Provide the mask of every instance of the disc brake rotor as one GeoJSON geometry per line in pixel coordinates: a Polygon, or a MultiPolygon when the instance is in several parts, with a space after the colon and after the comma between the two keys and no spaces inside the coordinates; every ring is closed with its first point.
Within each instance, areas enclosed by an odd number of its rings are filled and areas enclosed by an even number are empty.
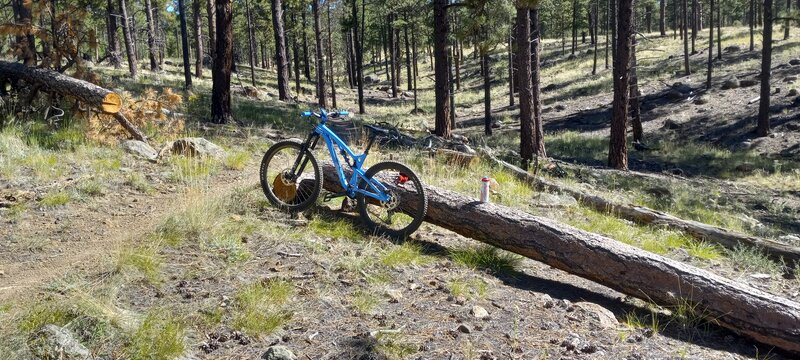
{"type": "Polygon", "coordinates": [[[277,175],[273,181],[273,194],[281,200],[285,202],[290,202],[296,198],[297,190],[296,181],[292,180],[286,176],[289,172],[288,170],[284,170],[277,175]]]}

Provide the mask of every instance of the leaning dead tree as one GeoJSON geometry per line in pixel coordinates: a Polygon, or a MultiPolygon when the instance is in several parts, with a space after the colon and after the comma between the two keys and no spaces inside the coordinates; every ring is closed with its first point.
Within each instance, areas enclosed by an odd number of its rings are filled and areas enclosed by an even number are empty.
{"type": "Polygon", "coordinates": [[[664,225],[674,229],[680,230],[699,240],[712,242],[729,249],[734,249],[742,245],[754,246],[762,250],[772,259],[784,261],[789,264],[795,263],[800,264],[800,248],[791,246],[771,240],[734,232],[726,229],[690,220],[681,219],[665,213],[642,206],[619,204],[598,196],[593,195],[565,187],[537,176],[531,175],[526,171],[516,166],[486,154],[491,160],[510,172],[522,181],[527,183],[538,189],[550,192],[564,193],[575,198],[583,205],[604,213],[610,213],[617,217],[645,225],[664,225]]]}
{"type": "Polygon", "coordinates": [[[21,63],[0,61],[0,84],[9,81],[23,81],[31,86],[35,86],[41,91],[50,92],[73,97],[99,111],[106,114],[113,115],[123,128],[134,138],[141,141],[146,141],[146,136],[133,124],[128,121],[120,112],[122,103],[120,96],[116,93],[91,83],[62,74],[56,71],[38,68],[29,67],[21,63]]]}
{"type": "MultiPolygon", "coordinates": [[[[664,306],[691,306],[701,311],[714,323],[765,344],[777,347],[793,353],[800,353],[800,304],[765,292],[706,271],[623,243],[501,205],[481,202],[451,191],[426,185],[428,200],[427,221],[465,236],[521,255],[609,287],[625,294],[648,300],[664,306]]],[[[336,169],[329,163],[323,163],[324,189],[337,193],[342,190],[337,179],[336,169]]],[[[398,196],[410,196],[408,190],[391,186],[398,196]]],[[[410,208],[401,211],[414,211],[410,208]]]]}

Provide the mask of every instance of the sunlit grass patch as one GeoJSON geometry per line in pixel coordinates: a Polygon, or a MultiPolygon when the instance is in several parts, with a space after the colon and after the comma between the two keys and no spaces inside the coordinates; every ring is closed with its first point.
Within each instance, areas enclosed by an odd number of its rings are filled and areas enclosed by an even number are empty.
{"type": "Polygon", "coordinates": [[[174,156],[170,158],[169,162],[172,168],[168,178],[170,181],[177,182],[190,182],[198,179],[207,177],[217,171],[218,167],[218,162],[214,159],[210,157],[196,157],[174,156]]]}
{"type": "Polygon", "coordinates": [[[332,219],[323,215],[315,215],[308,224],[308,228],[315,234],[322,237],[330,237],[336,239],[346,239],[356,241],[364,240],[364,235],[354,227],[351,222],[341,219],[332,219]]]}
{"type": "Polygon", "coordinates": [[[223,163],[224,167],[228,169],[235,170],[243,170],[247,164],[250,159],[250,154],[244,152],[240,152],[231,152],[224,158],[223,163]]]}
{"type": "Polygon", "coordinates": [[[93,197],[96,197],[105,195],[105,187],[99,182],[92,180],[88,180],[82,182],[78,187],[78,189],[82,194],[93,197]]]}
{"type": "Polygon", "coordinates": [[[469,278],[458,278],[452,279],[447,282],[447,287],[451,295],[456,298],[461,297],[472,299],[481,299],[486,297],[489,291],[489,284],[482,279],[477,277],[471,277],[469,278]]]}
{"type": "Polygon", "coordinates": [[[393,247],[381,255],[381,261],[386,267],[396,268],[411,265],[420,265],[430,261],[431,260],[421,253],[422,250],[420,246],[411,242],[406,242],[401,245],[393,247]]]}
{"type": "Polygon", "coordinates": [[[123,249],[117,256],[116,267],[117,271],[123,273],[132,270],[138,272],[151,283],[156,284],[161,281],[160,272],[162,261],[162,257],[156,244],[152,244],[148,246],[140,246],[123,249]]]}
{"type": "Polygon", "coordinates": [[[514,272],[522,261],[522,257],[490,245],[481,245],[476,247],[468,247],[450,250],[449,257],[456,263],[471,268],[488,270],[495,273],[505,274],[514,272]]]}
{"type": "Polygon", "coordinates": [[[388,359],[397,360],[405,359],[416,353],[419,347],[405,338],[402,334],[379,332],[376,336],[377,343],[376,350],[386,356],[388,359]]]}
{"type": "Polygon", "coordinates": [[[186,350],[185,337],[185,328],[181,321],[177,318],[168,314],[165,315],[165,311],[153,311],[147,315],[137,330],[130,335],[124,348],[124,352],[130,359],[173,359],[183,354],[186,350]]]}
{"type": "Polygon", "coordinates": [[[212,234],[210,239],[204,244],[204,248],[207,252],[229,264],[239,263],[250,259],[252,255],[243,242],[238,234],[230,234],[218,233],[216,234],[212,234]]]}
{"type": "Polygon", "coordinates": [[[147,180],[144,176],[137,172],[131,172],[126,176],[125,180],[125,184],[129,186],[135,190],[141,193],[147,194],[151,194],[156,190],[147,180]]]}
{"type": "Polygon", "coordinates": [[[51,192],[44,195],[39,201],[42,206],[47,207],[55,207],[65,205],[71,201],[71,197],[68,192],[62,191],[55,192],[51,192]]]}
{"type": "Polygon", "coordinates": [[[713,260],[718,259],[722,257],[722,253],[718,246],[702,241],[690,241],[687,245],[687,250],[690,255],[697,258],[705,260],[713,260]]]}
{"type": "Polygon", "coordinates": [[[782,265],[770,259],[765,252],[755,247],[740,245],[732,249],[726,250],[725,253],[733,265],[740,271],[745,273],[756,272],[760,272],[775,275],[779,274],[782,269],[782,265]]]}
{"type": "Polygon", "coordinates": [[[289,321],[293,314],[284,306],[293,294],[293,285],[285,280],[271,280],[264,282],[258,282],[244,287],[238,291],[235,297],[235,306],[232,326],[251,336],[260,336],[269,335],[289,321]]]}
{"type": "Polygon", "coordinates": [[[48,180],[56,178],[64,174],[64,170],[61,166],[58,157],[53,153],[46,151],[37,151],[23,158],[21,162],[24,166],[30,168],[33,172],[35,176],[41,180],[48,180]]]}
{"type": "Polygon", "coordinates": [[[358,311],[363,314],[367,314],[371,312],[380,302],[379,297],[374,293],[367,290],[358,290],[353,293],[351,298],[351,302],[354,307],[358,311]]]}

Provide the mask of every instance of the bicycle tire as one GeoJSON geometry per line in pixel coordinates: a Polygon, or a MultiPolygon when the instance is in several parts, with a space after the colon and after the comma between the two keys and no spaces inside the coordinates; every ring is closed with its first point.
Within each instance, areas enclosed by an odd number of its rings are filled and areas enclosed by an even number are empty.
{"type": "MultiPolygon", "coordinates": [[[[412,197],[415,204],[410,205],[398,204],[402,212],[411,217],[412,221],[407,225],[400,229],[392,229],[384,225],[377,223],[370,218],[368,206],[369,197],[359,193],[356,197],[360,217],[362,221],[374,234],[379,235],[387,236],[394,239],[403,240],[417,230],[423,222],[427,212],[428,200],[423,185],[417,176],[412,170],[402,163],[390,161],[377,163],[368,169],[365,175],[365,179],[373,179],[375,175],[385,170],[396,170],[403,175],[407,176],[409,180],[403,183],[410,182],[414,184],[414,190],[416,194],[412,197]]],[[[359,188],[363,190],[367,187],[367,182],[363,180],[359,184],[359,188]]]]}
{"type": "MultiPolygon", "coordinates": [[[[314,205],[321,192],[323,180],[323,174],[319,165],[314,155],[307,149],[302,153],[303,145],[296,141],[287,140],[276,143],[268,149],[263,158],[261,163],[259,176],[262,189],[265,195],[271,204],[283,211],[290,212],[302,212],[314,205]],[[276,154],[287,148],[295,148],[298,152],[298,156],[306,156],[313,170],[314,181],[310,187],[299,196],[295,194],[294,199],[290,202],[281,199],[275,192],[270,182],[274,179],[268,179],[267,171],[276,154]]],[[[292,185],[299,188],[299,184],[292,185]]]]}

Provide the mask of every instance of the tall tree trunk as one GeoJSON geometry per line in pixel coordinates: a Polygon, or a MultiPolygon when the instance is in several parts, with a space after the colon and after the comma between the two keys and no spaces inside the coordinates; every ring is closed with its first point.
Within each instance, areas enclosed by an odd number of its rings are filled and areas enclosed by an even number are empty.
{"type": "MultiPolygon", "coordinates": [[[[363,74],[363,44],[362,37],[364,32],[359,30],[359,22],[363,30],[364,25],[364,19],[365,5],[362,1],[362,18],[360,22],[358,19],[357,4],[357,0],[352,0],[352,14],[354,19],[355,29],[354,35],[355,57],[356,64],[355,65],[356,80],[358,88],[358,96],[359,114],[365,114],[363,74]]],[[[437,127],[438,125],[438,116],[437,118],[437,127]]]]}
{"type": "Polygon", "coordinates": [[[453,61],[453,65],[455,72],[455,89],[460,90],[461,81],[460,74],[460,69],[461,61],[458,55],[458,49],[459,45],[457,40],[451,48],[451,53],[452,53],[451,57],[453,61]]]}
{"type": "Polygon", "coordinates": [[[32,2],[21,0],[12,0],[12,7],[15,17],[14,22],[24,26],[23,34],[17,36],[16,40],[21,51],[19,58],[22,59],[24,64],[28,66],[34,66],[36,63],[36,49],[35,38],[33,34],[33,29],[34,29],[31,10],[32,2]]]}
{"type": "Polygon", "coordinates": [[[130,75],[135,79],[137,75],[137,64],[136,57],[133,46],[133,39],[131,35],[132,32],[129,25],[130,22],[128,16],[126,5],[126,0],[119,0],[119,2],[121,21],[125,42],[127,60],[128,62],[130,75]]]}
{"type": "Polygon", "coordinates": [[[331,21],[331,8],[332,6],[331,1],[326,1],[327,11],[327,43],[328,65],[330,72],[331,96],[332,102],[332,106],[334,109],[338,108],[337,105],[336,89],[335,84],[334,59],[332,48],[333,48],[332,38],[331,21]]]}
{"type": "Polygon", "coordinates": [[[514,95],[515,91],[515,63],[514,47],[513,43],[515,30],[513,26],[509,33],[508,40],[508,66],[509,88],[509,107],[513,107],[515,104],[515,99],[514,95]]]}
{"type": "Polygon", "coordinates": [[[191,67],[190,62],[190,56],[188,40],[188,35],[185,12],[186,8],[183,0],[178,0],[178,8],[180,21],[181,37],[182,48],[183,58],[183,64],[185,80],[185,89],[191,89],[192,87],[191,67]]]}
{"type": "MultiPolygon", "coordinates": [[[[301,93],[300,72],[300,62],[301,64],[300,49],[299,34],[294,34],[294,31],[292,34],[292,48],[294,69],[294,73],[295,91],[298,97],[301,93]]],[[[296,16],[293,10],[291,16],[292,23],[296,23],[296,16]]]]}
{"type": "Polygon", "coordinates": [[[200,0],[193,0],[193,24],[195,44],[196,45],[195,50],[195,76],[198,78],[202,78],[203,74],[203,64],[204,54],[203,49],[202,28],[200,0]]]}
{"type": "Polygon", "coordinates": [[[696,48],[696,41],[698,29],[698,0],[692,0],[691,19],[692,19],[691,24],[692,28],[691,51],[692,55],[697,53],[696,48]]]}
{"type": "Polygon", "coordinates": [[[271,0],[271,6],[273,29],[275,39],[276,55],[277,76],[279,99],[284,101],[289,100],[290,95],[288,75],[288,64],[286,52],[286,43],[283,19],[283,12],[281,0],[271,0]]]}
{"type": "Polygon", "coordinates": [[[632,24],[633,0],[619,0],[619,33],[616,56],[614,57],[613,78],[614,85],[613,106],[609,152],[609,166],[618,169],[628,169],[627,141],[626,136],[629,96],[629,74],[628,67],[630,63],[632,24]]]}
{"type": "Polygon", "coordinates": [[[593,10],[595,1],[591,0],[587,7],[587,14],[589,30],[590,38],[590,45],[594,45],[597,40],[597,36],[595,26],[597,22],[596,16],[593,10]]]}
{"type": "Polygon", "coordinates": [[[491,77],[489,67],[489,57],[487,51],[481,48],[481,55],[480,55],[483,77],[484,99],[484,111],[485,135],[492,135],[492,127],[491,104],[491,77]]]}
{"type": "Polygon", "coordinates": [[[651,33],[652,31],[652,7],[649,3],[646,6],[646,11],[645,18],[647,33],[651,33]]]}
{"type": "Polygon", "coordinates": [[[595,19],[593,23],[593,32],[595,36],[593,56],[593,62],[592,75],[596,75],[597,71],[598,49],[598,17],[599,13],[598,8],[598,1],[600,0],[595,0],[592,4],[591,10],[593,14],[593,18],[595,19]]]}
{"type": "Polygon", "coordinates": [[[354,60],[353,37],[352,32],[354,30],[350,29],[345,36],[346,47],[346,63],[348,79],[349,88],[352,89],[356,87],[355,79],[354,60]]]}
{"type": "MultiPolygon", "coordinates": [[[[611,0],[610,15],[611,43],[611,49],[612,59],[615,59],[617,55],[616,54],[618,25],[617,22],[618,12],[616,0],[611,0]]],[[[614,60],[614,64],[616,63],[614,60]]]]}
{"type": "Polygon", "coordinates": [[[250,68],[251,82],[253,87],[256,87],[255,70],[255,62],[256,64],[255,55],[255,38],[254,29],[250,6],[249,5],[249,0],[245,0],[245,13],[247,21],[248,33],[249,62],[250,68]]]}
{"type": "Polygon", "coordinates": [[[117,39],[117,15],[114,6],[114,0],[107,0],[107,32],[108,44],[107,51],[111,63],[115,69],[119,69],[121,66],[119,45],[117,39]]]}
{"type": "Polygon", "coordinates": [[[216,12],[214,4],[214,0],[207,0],[207,17],[208,27],[209,41],[209,45],[208,49],[209,55],[212,60],[216,58],[215,50],[216,48],[216,12]]]}
{"type": "Polygon", "coordinates": [[[757,0],[749,0],[750,2],[749,22],[750,38],[750,52],[754,51],[754,38],[755,16],[755,1],[757,0]]]}
{"type": "Polygon", "coordinates": [[[519,94],[520,112],[520,154],[523,168],[527,169],[530,163],[534,158],[535,149],[534,146],[534,126],[532,117],[533,103],[531,56],[532,58],[530,39],[531,39],[530,10],[524,7],[517,7],[516,12],[517,78],[519,94]]]}
{"type": "Polygon", "coordinates": [[[148,52],[150,63],[150,67],[151,71],[155,71],[159,70],[159,66],[157,61],[156,48],[156,38],[155,29],[153,17],[153,11],[152,7],[151,0],[145,0],[145,10],[147,26],[147,37],[148,52]]]}
{"type": "Polygon", "coordinates": [[[721,25],[723,20],[721,14],[722,2],[720,2],[717,7],[717,45],[718,51],[717,53],[719,61],[720,59],[721,61],[723,56],[722,51],[722,38],[721,25]]]}
{"type": "Polygon", "coordinates": [[[578,25],[579,14],[578,11],[578,0],[573,0],[572,5],[572,13],[573,17],[572,26],[572,39],[571,54],[574,55],[577,49],[578,25]]]}
{"type": "Polygon", "coordinates": [[[757,133],[761,138],[770,134],[770,117],[769,113],[770,109],[770,80],[772,47],[773,25],[773,0],[764,0],[763,5],[764,17],[763,42],[761,72],[761,78],[760,101],[758,119],[757,133]]]}
{"type": "Polygon", "coordinates": [[[312,9],[314,20],[315,43],[316,65],[316,86],[319,105],[323,108],[327,108],[325,76],[325,68],[322,41],[322,35],[320,23],[319,6],[319,0],[312,0],[312,9]]]}
{"type": "Polygon", "coordinates": [[[660,34],[662,37],[666,36],[666,28],[665,24],[666,10],[666,0],[660,0],[659,26],[660,34]]]}
{"type": "Polygon", "coordinates": [[[706,88],[711,89],[712,80],[713,62],[714,35],[714,18],[715,4],[715,0],[710,0],[709,25],[709,43],[708,58],[707,71],[706,88]]]}
{"type": "Polygon", "coordinates": [[[787,19],[785,19],[784,30],[784,36],[783,40],[787,40],[789,38],[790,34],[790,27],[791,21],[789,18],[791,13],[792,1],[793,0],[786,0],[786,15],[787,19]]]}
{"type": "Polygon", "coordinates": [[[683,40],[684,50],[684,57],[685,75],[687,76],[691,74],[690,64],[689,59],[689,46],[688,23],[688,13],[687,0],[682,0],[682,10],[683,8],[682,17],[682,27],[684,34],[683,40]]]}
{"type": "Polygon", "coordinates": [[[413,80],[414,102],[414,113],[418,112],[417,84],[418,70],[418,57],[416,37],[416,31],[412,31],[412,52],[413,56],[412,63],[414,68],[413,73],[414,73],[413,80]]]}
{"type": "Polygon", "coordinates": [[[530,58],[531,76],[531,99],[533,114],[533,144],[534,154],[538,157],[546,157],[542,116],[542,106],[540,89],[541,87],[540,58],[542,42],[538,7],[534,7],[530,12],[531,22],[531,33],[530,44],[531,54],[530,58]]]}
{"type": "Polygon", "coordinates": [[[609,3],[604,6],[605,10],[605,20],[606,25],[605,38],[605,69],[609,69],[610,65],[609,60],[609,50],[611,41],[609,37],[611,30],[611,0],[609,0],[609,3]]]}
{"type": "Polygon", "coordinates": [[[232,0],[215,0],[215,27],[217,31],[215,38],[216,42],[213,62],[212,75],[212,122],[220,124],[228,123],[233,121],[231,102],[230,84],[233,61],[232,53],[233,51],[232,0]]]}
{"type": "Polygon", "coordinates": [[[407,81],[407,89],[410,90],[413,88],[412,70],[411,59],[411,52],[408,33],[408,18],[409,17],[405,16],[406,24],[403,29],[405,50],[405,61],[407,81]]]}
{"type": "Polygon", "coordinates": [[[641,118],[640,104],[638,82],[637,57],[636,51],[637,43],[637,36],[636,36],[638,29],[637,24],[636,9],[634,5],[631,17],[631,21],[632,35],[630,39],[631,47],[629,69],[630,78],[629,91],[629,111],[631,118],[631,122],[634,142],[641,143],[643,140],[643,128],[641,118]]]}
{"type": "Polygon", "coordinates": [[[304,70],[304,75],[307,81],[311,81],[310,74],[310,63],[308,54],[307,27],[307,10],[305,0],[300,2],[300,10],[302,22],[302,50],[304,70]]]}
{"type": "Polygon", "coordinates": [[[398,81],[396,68],[398,66],[395,49],[396,50],[395,42],[396,40],[394,28],[394,14],[390,13],[387,18],[387,48],[389,52],[388,59],[390,66],[389,70],[390,74],[391,84],[392,97],[397,99],[398,95],[398,81]]]}
{"type": "Polygon", "coordinates": [[[448,5],[448,0],[433,0],[433,36],[435,64],[435,134],[445,138],[450,138],[451,134],[450,113],[450,98],[449,94],[450,82],[450,78],[447,60],[449,50],[448,47],[448,22],[446,6],[448,5]]]}
{"type": "Polygon", "coordinates": [[[673,40],[677,38],[677,34],[679,26],[679,8],[678,3],[682,0],[672,0],[673,16],[673,40]]]}

